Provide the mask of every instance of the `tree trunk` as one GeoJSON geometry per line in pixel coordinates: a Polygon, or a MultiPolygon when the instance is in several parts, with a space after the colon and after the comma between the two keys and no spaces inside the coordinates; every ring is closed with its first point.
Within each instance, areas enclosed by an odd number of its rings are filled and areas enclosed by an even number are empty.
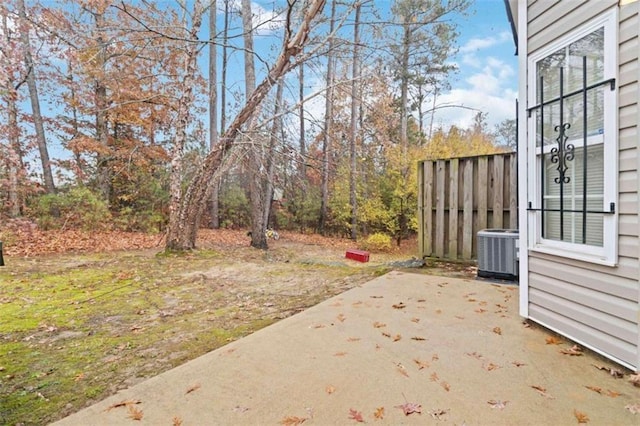
{"type": "Polygon", "coordinates": [[[411,30],[410,23],[406,21],[406,17],[403,23],[403,28],[404,30],[402,48],[401,71],[401,97],[400,101],[401,115],[400,113],[401,124],[400,135],[402,151],[402,176],[406,179],[408,175],[408,166],[407,162],[408,150],[408,96],[409,74],[409,59],[411,43],[411,30]]]}
{"type": "MultiPolygon", "coordinates": [[[[249,181],[249,193],[251,209],[251,246],[260,249],[267,249],[268,245],[265,234],[266,226],[264,219],[265,204],[269,201],[265,200],[265,193],[263,185],[262,166],[262,156],[258,144],[261,144],[257,136],[253,136],[255,112],[247,123],[247,133],[250,139],[248,144],[249,149],[247,173],[249,181]]],[[[242,13],[245,69],[245,85],[246,99],[250,97],[255,88],[255,67],[253,45],[253,23],[251,7],[251,0],[241,0],[242,13]]]]}
{"type": "MultiPolygon", "coordinates": [[[[306,188],[306,150],[304,110],[304,64],[301,64],[299,68],[299,118],[300,122],[299,129],[299,144],[300,154],[299,173],[302,187],[306,188]]],[[[303,192],[303,198],[304,196],[304,190],[303,192]]]]}
{"type": "Polygon", "coordinates": [[[226,109],[227,75],[228,57],[227,49],[228,43],[229,19],[229,0],[224,0],[225,13],[224,18],[222,57],[221,96],[221,111],[220,124],[221,132],[224,132],[226,125],[226,116],[227,118],[226,109]]]}
{"type": "MultiPolygon", "coordinates": [[[[20,128],[18,122],[18,109],[17,104],[18,94],[18,90],[21,83],[16,84],[11,73],[7,73],[7,86],[3,96],[6,101],[7,109],[7,135],[8,143],[6,149],[8,154],[2,161],[7,169],[9,183],[8,187],[9,209],[9,216],[14,218],[20,216],[23,203],[20,188],[20,176],[24,171],[22,160],[22,151],[20,145],[20,128]]],[[[6,39],[7,47],[11,42],[11,31],[9,27],[6,13],[2,13],[2,33],[6,39]]]]}
{"type": "MultiPolygon", "coordinates": [[[[194,248],[201,214],[185,217],[181,204],[183,197],[181,186],[182,182],[183,159],[188,127],[191,120],[191,110],[194,99],[193,89],[197,70],[198,34],[202,20],[203,13],[200,2],[196,1],[193,8],[192,25],[189,35],[190,40],[185,41],[185,67],[182,85],[182,95],[178,100],[175,137],[171,155],[169,219],[166,247],[171,250],[189,249],[194,248]]],[[[212,188],[211,179],[199,184],[212,188]]],[[[209,196],[211,191],[206,191],[209,196]]]]}
{"type": "MultiPolygon", "coordinates": [[[[329,171],[330,166],[329,160],[331,149],[331,141],[333,129],[333,107],[334,89],[335,73],[334,71],[335,57],[334,51],[335,43],[333,35],[330,35],[328,48],[327,63],[325,106],[323,141],[322,156],[321,204],[320,215],[318,226],[319,233],[325,236],[328,216],[328,199],[329,171]]],[[[334,30],[335,24],[336,4],[337,0],[333,0],[332,2],[329,33],[332,34],[334,30]]]]}
{"type": "MultiPolygon", "coordinates": [[[[67,60],[68,71],[67,78],[70,91],[72,121],[73,133],[71,137],[71,140],[75,139],[80,134],[79,125],[76,91],[73,80],[73,65],[71,60],[67,60]]],[[[75,164],[76,184],[80,186],[84,185],[85,174],[82,160],[80,152],[75,146],[71,150],[74,155],[75,164]]]]}
{"type": "Polygon", "coordinates": [[[267,95],[274,84],[297,64],[292,59],[301,52],[302,48],[307,41],[311,22],[324,6],[325,0],[314,0],[307,8],[303,21],[295,35],[288,31],[283,43],[282,50],[265,78],[256,88],[234,120],[225,131],[215,149],[209,153],[195,174],[191,183],[187,188],[179,203],[170,207],[170,221],[167,235],[166,250],[187,250],[195,248],[197,225],[206,201],[210,194],[211,188],[210,181],[220,169],[223,162],[228,156],[235,145],[242,126],[250,119],[256,109],[267,95]]]}
{"type": "Polygon", "coordinates": [[[9,213],[11,217],[20,217],[23,203],[20,188],[20,175],[23,171],[22,156],[19,138],[20,131],[18,123],[18,111],[15,99],[15,93],[10,93],[7,100],[8,106],[8,137],[9,141],[8,148],[9,154],[6,160],[9,173],[9,202],[10,204],[9,213]]]}
{"type": "Polygon", "coordinates": [[[274,114],[275,119],[274,120],[270,137],[267,162],[267,175],[265,189],[265,198],[266,202],[264,206],[263,222],[268,228],[269,222],[269,217],[271,212],[273,196],[273,183],[275,172],[275,166],[276,162],[275,155],[275,149],[282,130],[282,119],[281,114],[284,88],[284,84],[281,80],[277,85],[276,96],[276,100],[274,114]]]}
{"type": "Polygon", "coordinates": [[[24,0],[20,0],[18,3],[20,20],[24,23],[20,26],[20,36],[24,51],[24,59],[27,70],[27,84],[29,92],[32,110],[37,143],[39,151],[43,173],[44,186],[47,193],[51,194],[55,192],[55,188],[48,151],[43,122],[43,118],[41,114],[40,106],[35,74],[34,64],[31,52],[28,30],[26,26],[27,18],[25,4],[24,0]]]}
{"type": "MultiPolygon", "coordinates": [[[[218,130],[217,97],[218,93],[217,88],[217,48],[214,42],[216,36],[217,0],[212,0],[209,11],[209,35],[210,33],[209,47],[209,146],[212,151],[218,139],[218,130]]],[[[211,228],[216,229],[220,228],[219,219],[219,179],[213,179],[211,183],[213,187],[210,208],[211,228]]]]}
{"type": "Polygon", "coordinates": [[[351,222],[351,239],[355,241],[357,238],[358,211],[357,206],[357,154],[356,150],[358,135],[358,115],[360,110],[359,105],[360,100],[358,87],[360,75],[359,58],[359,27],[360,21],[361,5],[358,3],[355,8],[354,35],[352,71],[351,104],[350,137],[350,177],[349,182],[350,186],[351,222]]]}
{"type": "MultiPolygon", "coordinates": [[[[97,62],[96,66],[99,71],[95,83],[95,101],[96,105],[95,128],[96,139],[103,148],[105,152],[109,152],[108,135],[107,110],[107,89],[104,81],[106,69],[106,54],[107,44],[104,35],[104,12],[101,10],[94,14],[95,17],[98,51],[96,56],[97,62]]],[[[98,188],[105,201],[109,202],[111,185],[110,159],[108,154],[99,153],[97,156],[97,174],[98,188]]]]}

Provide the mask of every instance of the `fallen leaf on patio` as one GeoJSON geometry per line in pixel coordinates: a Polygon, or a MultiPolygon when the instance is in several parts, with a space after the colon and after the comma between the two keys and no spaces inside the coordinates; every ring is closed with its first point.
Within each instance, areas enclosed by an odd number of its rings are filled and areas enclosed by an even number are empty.
{"type": "Polygon", "coordinates": [[[587,423],[589,422],[589,418],[586,414],[574,409],[574,415],[578,422],[578,423],[582,424],[587,423]]]}
{"type": "Polygon", "coordinates": [[[480,359],[484,357],[480,354],[474,351],[475,352],[469,353],[464,353],[468,356],[473,357],[477,359],[480,359]]]}
{"type": "Polygon", "coordinates": [[[598,393],[601,394],[603,393],[603,389],[599,387],[593,386],[584,386],[588,389],[598,393]]]}
{"type": "Polygon", "coordinates": [[[123,400],[123,401],[116,403],[115,403],[108,407],[105,411],[110,411],[111,409],[128,406],[139,404],[142,402],[139,400],[123,400]]]}
{"type": "Polygon", "coordinates": [[[518,361],[513,361],[512,364],[513,365],[517,367],[525,366],[526,364],[522,362],[518,361]]]}
{"type": "Polygon", "coordinates": [[[433,372],[430,377],[431,381],[433,381],[437,382],[439,379],[438,374],[435,372],[433,372]]]}
{"type": "Polygon", "coordinates": [[[239,412],[242,413],[246,412],[250,410],[250,408],[237,405],[233,408],[234,413],[235,412],[239,412]]]}
{"type": "Polygon", "coordinates": [[[325,328],[326,326],[322,324],[318,324],[313,326],[311,327],[315,329],[325,328]]]}
{"type": "Polygon", "coordinates": [[[382,328],[387,326],[385,325],[387,324],[383,323],[377,321],[373,323],[374,328],[382,328]]]}
{"type": "Polygon", "coordinates": [[[325,388],[326,393],[330,395],[334,393],[336,390],[335,386],[329,385],[325,388]]]}
{"type": "Polygon", "coordinates": [[[500,327],[494,327],[492,331],[496,334],[501,335],[502,335],[502,331],[500,327]]]}
{"type": "Polygon", "coordinates": [[[640,403],[637,403],[632,405],[630,404],[626,405],[625,408],[633,414],[637,414],[640,413],[640,403]]]}
{"type": "Polygon", "coordinates": [[[142,420],[143,416],[143,412],[132,405],[129,405],[128,408],[129,413],[128,416],[129,417],[133,420],[139,421],[142,420]]]}
{"type": "Polygon", "coordinates": [[[479,304],[479,306],[487,306],[488,302],[484,301],[480,301],[479,304]]]}
{"type": "Polygon", "coordinates": [[[349,419],[355,420],[355,421],[364,423],[364,419],[361,412],[358,411],[354,409],[350,409],[349,412],[349,419]]]}
{"type": "Polygon", "coordinates": [[[629,376],[629,380],[634,386],[639,387],[640,387],[640,374],[635,374],[637,375],[631,375],[629,376]]]}
{"type": "Polygon", "coordinates": [[[423,341],[427,340],[426,338],[418,336],[413,336],[415,337],[411,337],[411,340],[419,341],[423,341]]]}
{"type": "Polygon", "coordinates": [[[456,315],[455,318],[462,320],[463,320],[466,318],[463,316],[456,315]]]}
{"type": "Polygon", "coordinates": [[[341,357],[346,355],[348,353],[346,352],[340,351],[342,352],[336,352],[334,355],[334,356],[341,357]]]}
{"type": "Polygon", "coordinates": [[[535,389],[540,395],[550,399],[555,399],[555,398],[547,393],[546,388],[542,387],[543,386],[532,385],[531,388],[535,389]]]}
{"type": "Polygon", "coordinates": [[[308,419],[295,416],[288,416],[284,418],[279,422],[279,423],[286,426],[296,426],[300,425],[306,421],[308,419]]]}
{"type": "Polygon", "coordinates": [[[437,410],[432,410],[428,412],[431,416],[433,418],[437,420],[442,420],[442,419],[449,411],[449,409],[435,409],[437,410]]]}
{"type": "Polygon", "coordinates": [[[344,314],[342,314],[342,313],[338,315],[336,319],[340,321],[340,322],[344,322],[346,318],[344,314]]]}
{"type": "Polygon", "coordinates": [[[441,382],[440,384],[445,390],[445,391],[449,392],[450,390],[450,385],[446,382],[441,382]]]}
{"type": "Polygon", "coordinates": [[[401,340],[402,336],[399,334],[398,334],[393,337],[393,341],[396,342],[400,340],[401,340]]]}
{"type": "Polygon", "coordinates": [[[475,292],[470,292],[472,293],[468,293],[462,296],[465,298],[469,298],[467,297],[478,294],[475,292]]]}
{"type": "Polygon", "coordinates": [[[426,302],[426,299],[418,299],[417,301],[418,303],[422,303],[426,302]]]}
{"type": "Polygon", "coordinates": [[[360,338],[354,337],[350,337],[346,340],[349,342],[356,342],[361,340],[360,338]]]}
{"type": "Polygon", "coordinates": [[[194,384],[188,388],[185,394],[188,394],[193,392],[197,390],[201,387],[201,384],[197,383],[195,384],[194,384]]]}
{"type": "Polygon", "coordinates": [[[384,407],[378,407],[374,412],[374,418],[377,419],[383,419],[384,417],[384,407]]]}
{"type": "Polygon", "coordinates": [[[182,419],[180,417],[174,416],[172,420],[172,426],[182,426],[182,419]]]}
{"type": "Polygon", "coordinates": [[[352,302],[352,306],[354,306],[355,307],[360,305],[364,303],[362,301],[358,301],[353,303],[352,302]]]}
{"type": "Polygon", "coordinates": [[[373,295],[368,297],[375,299],[380,299],[384,297],[382,296],[377,295],[373,295]]]}
{"type": "Polygon", "coordinates": [[[391,306],[395,309],[402,309],[406,308],[406,305],[402,302],[398,302],[400,303],[394,304],[391,306]]]}
{"type": "Polygon", "coordinates": [[[420,359],[414,359],[413,361],[415,362],[418,367],[419,370],[426,368],[427,368],[431,365],[428,362],[419,360],[420,359]]]}
{"type": "Polygon", "coordinates": [[[490,362],[488,363],[483,364],[483,368],[488,371],[492,371],[497,369],[501,367],[491,362],[490,362]]]}
{"type": "Polygon", "coordinates": [[[555,336],[550,336],[545,339],[546,344],[549,345],[558,345],[563,343],[563,341],[557,337],[555,336]]]}
{"type": "Polygon", "coordinates": [[[397,370],[403,375],[406,377],[410,377],[409,376],[407,372],[405,367],[400,363],[399,363],[395,366],[397,366],[397,370]]]}
{"type": "Polygon", "coordinates": [[[442,282],[444,283],[439,283],[438,286],[442,288],[446,286],[448,283],[446,282],[442,282]]]}
{"type": "Polygon", "coordinates": [[[442,310],[440,309],[438,309],[434,312],[437,314],[441,314],[442,312],[442,310]]]}
{"type": "Polygon", "coordinates": [[[421,320],[419,318],[415,318],[415,317],[411,319],[412,322],[417,323],[421,320]]]}
{"type": "Polygon", "coordinates": [[[607,390],[606,393],[606,395],[610,397],[615,398],[621,395],[621,393],[615,391],[609,390],[607,390]]]}
{"type": "Polygon", "coordinates": [[[439,358],[438,354],[433,354],[432,357],[432,361],[436,361],[440,359],[439,358]]]}
{"type": "Polygon", "coordinates": [[[531,324],[525,320],[522,324],[524,328],[531,328],[531,324]]]}
{"type": "Polygon", "coordinates": [[[582,356],[583,354],[582,352],[582,348],[577,345],[573,345],[570,349],[561,349],[560,353],[572,356],[582,356]]]}
{"type": "Polygon", "coordinates": [[[493,409],[498,409],[503,410],[508,402],[509,401],[493,400],[489,400],[488,403],[491,407],[493,409]]]}
{"type": "Polygon", "coordinates": [[[404,412],[405,416],[407,416],[413,413],[416,413],[421,414],[421,404],[411,403],[407,402],[407,403],[394,407],[396,408],[400,408],[404,412]]]}
{"type": "Polygon", "coordinates": [[[599,366],[592,364],[595,368],[609,372],[611,376],[615,377],[616,378],[622,378],[624,377],[624,373],[620,370],[612,367],[603,366],[599,366]]]}
{"type": "Polygon", "coordinates": [[[383,332],[381,333],[384,337],[391,338],[391,334],[387,332],[383,332]]]}
{"type": "Polygon", "coordinates": [[[507,306],[499,304],[495,304],[495,306],[501,309],[507,310],[508,308],[507,306]]]}
{"type": "Polygon", "coordinates": [[[469,302],[476,302],[477,300],[478,299],[470,298],[466,300],[469,302]]]}
{"type": "Polygon", "coordinates": [[[477,313],[484,313],[488,311],[485,309],[479,308],[474,311],[477,313]]]}

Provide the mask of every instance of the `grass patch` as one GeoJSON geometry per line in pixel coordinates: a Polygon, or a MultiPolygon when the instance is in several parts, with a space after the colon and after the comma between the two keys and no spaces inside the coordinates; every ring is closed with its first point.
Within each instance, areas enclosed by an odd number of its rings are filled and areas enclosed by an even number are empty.
{"type": "Polygon", "coordinates": [[[324,248],[310,254],[311,246],[303,247],[279,248],[265,252],[247,247],[225,247],[219,250],[196,250],[183,254],[149,251],[80,255],[45,256],[35,259],[11,258],[6,267],[0,268],[0,342],[0,424],[44,424],[54,421],[123,389],[233,341],[388,271],[386,267],[343,264],[341,250],[332,255],[324,248]],[[318,262],[305,262],[301,260],[315,256],[320,257],[318,262]]]}

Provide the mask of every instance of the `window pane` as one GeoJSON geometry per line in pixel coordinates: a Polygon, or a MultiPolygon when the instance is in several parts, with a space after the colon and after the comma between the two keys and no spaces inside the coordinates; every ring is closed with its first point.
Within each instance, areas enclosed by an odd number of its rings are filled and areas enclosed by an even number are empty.
{"type": "MultiPolygon", "coordinates": [[[[544,218],[543,237],[547,239],[558,240],[580,244],[584,243],[601,247],[603,243],[603,214],[586,213],[587,228],[586,241],[583,241],[583,212],[571,212],[565,210],[584,210],[584,199],[585,177],[584,172],[584,149],[580,147],[575,149],[573,160],[566,162],[567,168],[565,175],[569,182],[560,183],[559,177],[558,164],[553,162],[551,155],[544,155],[544,208],[564,211],[544,211],[544,218]]],[[[586,211],[602,211],[604,200],[604,153],[602,144],[587,146],[586,207],[586,211]]]]}
{"type": "MultiPolygon", "coordinates": [[[[569,93],[583,88],[583,58],[586,57],[586,86],[602,81],[604,77],[604,28],[601,28],[578,40],[537,62],[537,76],[536,83],[540,84],[541,76],[543,81],[543,96],[545,101],[557,98],[560,94],[560,69],[563,68],[564,93],[569,93]]],[[[539,86],[536,92],[537,103],[542,102],[539,86]]]]}

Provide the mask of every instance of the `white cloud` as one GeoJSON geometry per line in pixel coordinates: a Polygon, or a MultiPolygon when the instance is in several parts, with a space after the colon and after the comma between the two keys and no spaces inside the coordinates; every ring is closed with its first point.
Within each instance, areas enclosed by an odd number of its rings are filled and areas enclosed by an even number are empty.
{"type": "MultiPolygon", "coordinates": [[[[253,17],[253,27],[256,35],[266,35],[283,28],[285,21],[284,16],[278,13],[274,10],[268,10],[261,5],[255,2],[251,2],[251,10],[253,17]]],[[[241,8],[241,0],[233,0],[230,3],[230,9],[240,12],[241,8]]],[[[224,13],[224,10],[219,7],[218,8],[219,13],[224,13]]]]}
{"type": "Polygon", "coordinates": [[[508,31],[504,31],[495,36],[490,36],[483,38],[473,38],[469,40],[466,44],[460,47],[459,52],[464,54],[486,49],[493,46],[507,42],[512,40],[512,35],[508,31]]]}
{"type": "MultiPolygon", "coordinates": [[[[515,70],[513,66],[498,58],[490,56],[484,58],[476,57],[477,71],[470,73],[457,84],[451,84],[454,88],[450,91],[439,96],[436,104],[442,107],[436,111],[434,122],[445,127],[452,125],[466,128],[472,125],[474,116],[480,111],[487,113],[487,121],[490,128],[504,120],[515,118],[515,100],[517,96],[516,85],[517,81],[515,70]]],[[[464,74],[464,67],[460,70],[464,74]]]]}

